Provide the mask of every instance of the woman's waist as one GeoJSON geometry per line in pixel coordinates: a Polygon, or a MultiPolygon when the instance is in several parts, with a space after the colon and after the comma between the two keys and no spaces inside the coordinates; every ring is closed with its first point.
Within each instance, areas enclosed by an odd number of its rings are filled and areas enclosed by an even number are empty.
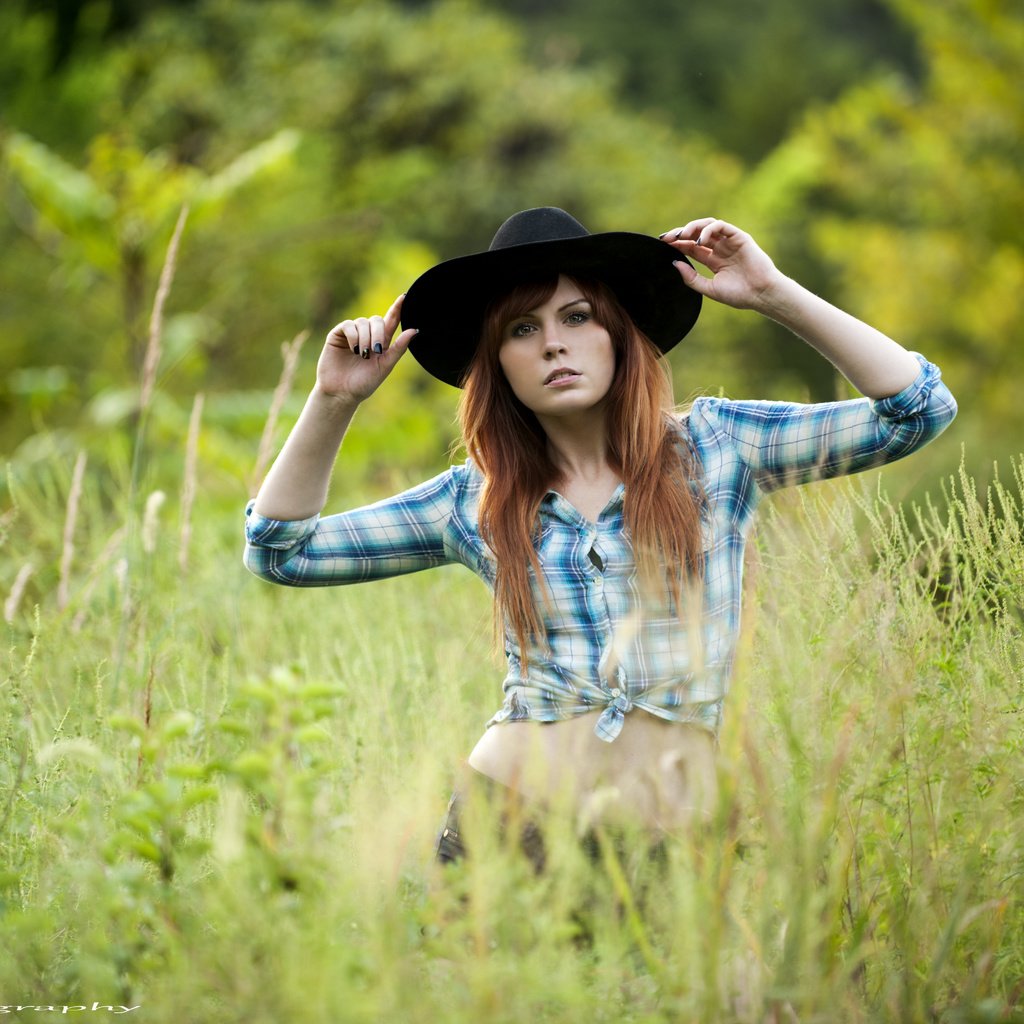
{"type": "Polygon", "coordinates": [[[668,720],[637,710],[630,714],[615,741],[609,744],[594,734],[596,710],[554,722],[511,720],[487,729],[467,760],[471,768],[519,792],[526,802],[552,807],[559,806],[585,818],[613,822],[627,819],[654,827],[673,828],[689,823],[695,811],[708,812],[715,789],[715,739],[712,732],[697,724],[668,720]]]}

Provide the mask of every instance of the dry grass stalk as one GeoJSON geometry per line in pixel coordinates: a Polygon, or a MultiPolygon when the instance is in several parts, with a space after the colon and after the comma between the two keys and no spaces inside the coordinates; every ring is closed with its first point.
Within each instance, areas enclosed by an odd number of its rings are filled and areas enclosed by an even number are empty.
{"type": "Polygon", "coordinates": [[[195,395],[191,414],[187,441],[181,502],[181,520],[179,554],[179,567],[182,572],[186,571],[188,563],[188,553],[191,535],[191,512],[196,492],[196,472],[199,431],[205,395],[201,392],[195,395]]]}
{"type": "Polygon", "coordinates": [[[14,506],[0,516],[0,547],[5,543],[10,532],[10,528],[17,519],[19,512],[18,506],[14,506]]]}
{"type": "Polygon", "coordinates": [[[85,451],[80,451],[76,460],[68,500],[63,535],[63,542],[57,596],[58,609],[63,610],[68,603],[70,574],[73,557],[73,540],[87,459],[85,451]]]}
{"type": "Polygon", "coordinates": [[[167,252],[161,273],[150,319],[148,343],[144,359],[140,397],[140,411],[146,410],[151,400],[162,350],[163,311],[173,280],[176,267],[178,248],[188,215],[189,209],[187,203],[181,210],[167,252]]]}
{"type": "Polygon", "coordinates": [[[88,602],[105,566],[109,563],[120,546],[125,534],[125,527],[121,525],[111,536],[100,555],[95,561],[91,573],[77,598],[79,607],[72,622],[72,632],[79,632],[84,624],[88,608],[88,602]]]}
{"type": "Polygon", "coordinates": [[[258,485],[264,474],[271,457],[274,433],[278,416],[289,394],[293,381],[301,348],[309,336],[309,330],[303,330],[289,343],[283,343],[281,347],[283,366],[281,375],[273,395],[271,406],[259,445],[257,460],[252,476],[250,490],[258,485]]]}
{"type": "Polygon", "coordinates": [[[145,554],[153,554],[156,548],[158,521],[158,513],[166,499],[166,493],[160,490],[156,490],[149,495],[146,502],[142,527],[142,546],[145,554]]]}
{"type": "Polygon", "coordinates": [[[122,597],[120,614],[122,619],[126,622],[130,620],[132,613],[132,595],[128,580],[129,564],[128,559],[123,556],[114,563],[113,572],[118,591],[122,597]]]}
{"type": "Polygon", "coordinates": [[[9,595],[4,605],[4,618],[7,623],[11,623],[16,615],[18,606],[28,581],[34,571],[34,566],[30,563],[26,563],[20,568],[9,595]]]}

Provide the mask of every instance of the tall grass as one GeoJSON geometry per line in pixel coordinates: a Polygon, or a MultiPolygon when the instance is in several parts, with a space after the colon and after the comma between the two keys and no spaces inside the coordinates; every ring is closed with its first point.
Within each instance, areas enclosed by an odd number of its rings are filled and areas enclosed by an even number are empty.
{"type": "Polygon", "coordinates": [[[432,861],[433,842],[456,771],[499,701],[500,668],[489,655],[489,610],[484,586],[458,567],[352,588],[287,591],[249,577],[240,564],[241,509],[220,508],[197,488],[193,505],[153,499],[146,543],[137,554],[130,602],[110,544],[121,522],[98,478],[55,463],[51,475],[11,485],[17,517],[0,552],[5,578],[25,588],[10,612],[0,705],[0,988],[6,1005],[140,1005],[147,1022],[530,1021],[1021,1021],[1024,995],[1024,752],[1024,550],[1018,494],[1022,475],[979,496],[964,474],[921,508],[899,506],[858,479],[780,493],[765,509],[750,561],[748,614],[720,756],[721,799],[712,824],[670,844],[666,880],[642,885],[647,868],[635,855],[591,865],[574,842],[571,820],[553,825],[549,871],[537,878],[520,855],[485,836],[479,857],[444,871],[432,861]],[[190,514],[193,533],[186,579],[173,516],[190,514]],[[68,497],[76,503],[75,560],[62,564],[68,497]],[[37,569],[27,584],[17,576],[28,549],[37,569]],[[122,643],[121,686],[111,689],[122,643]]]}
{"type": "MultiPolygon", "coordinates": [[[[777,495],[750,552],[748,615],[720,753],[720,799],[711,823],[670,842],[663,876],[654,875],[638,844],[604,847],[597,865],[585,858],[568,817],[551,823],[544,876],[494,837],[495,807],[473,804],[474,858],[443,870],[433,861],[433,843],[457,769],[500,700],[501,669],[490,656],[489,601],[484,586],[457,567],[353,588],[284,591],[249,577],[240,564],[242,496],[225,508],[202,465],[201,400],[193,405],[178,489],[151,479],[145,426],[160,363],[162,317],[186,216],[181,213],[157,291],[129,473],[115,444],[108,464],[80,455],[72,469],[60,458],[8,483],[12,506],[0,513],[0,577],[12,581],[3,605],[8,639],[0,700],[0,1006],[137,1006],[148,1022],[559,1022],[1024,1021],[1024,845],[1019,824],[1024,797],[1024,540],[1021,535],[1022,465],[980,497],[964,473],[924,508],[905,508],[851,480],[777,495]]],[[[271,421],[289,389],[304,334],[282,349],[285,366],[271,421]]],[[[272,425],[259,448],[267,460],[272,425]]]]}

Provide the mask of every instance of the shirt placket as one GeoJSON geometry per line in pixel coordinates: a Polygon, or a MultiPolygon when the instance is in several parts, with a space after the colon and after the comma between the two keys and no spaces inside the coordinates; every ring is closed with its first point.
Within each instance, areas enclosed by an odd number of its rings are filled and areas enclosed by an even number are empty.
{"type": "Polygon", "coordinates": [[[610,743],[621,732],[624,716],[632,707],[625,670],[617,663],[609,676],[605,667],[613,662],[614,628],[608,571],[609,554],[614,548],[614,511],[609,522],[596,525],[583,517],[571,504],[556,493],[550,492],[548,511],[560,524],[560,528],[575,531],[576,541],[566,553],[566,558],[574,563],[575,574],[585,582],[581,603],[584,614],[585,643],[589,648],[597,676],[596,683],[605,696],[605,707],[595,726],[595,734],[610,743]],[[599,547],[604,551],[603,565],[597,565],[590,555],[599,547]]]}
{"type": "Polygon", "coordinates": [[[633,708],[627,675],[619,659],[613,655],[614,633],[612,578],[608,573],[610,554],[616,542],[608,523],[600,519],[596,526],[589,524],[582,529],[582,547],[588,576],[591,600],[597,632],[599,684],[607,696],[607,704],[595,726],[595,732],[600,738],[610,741],[617,737],[624,723],[624,716],[633,708]],[[599,566],[591,557],[591,551],[596,552],[599,546],[604,555],[599,566]]]}

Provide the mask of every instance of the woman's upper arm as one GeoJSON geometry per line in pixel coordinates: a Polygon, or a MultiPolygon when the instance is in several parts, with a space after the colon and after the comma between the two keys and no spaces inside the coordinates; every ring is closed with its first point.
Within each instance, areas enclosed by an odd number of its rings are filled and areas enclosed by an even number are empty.
{"type": "Polygon", "coordinates": [[[915,381],[897,395],[875,400],[866,399],[816,404],[705,400],[705,412],[729,439],[741,461],[747,465],[762,490],[769,491],[780,487],[862,471],[906,457],[939,435],[957,414],[956,401],[941,380],[938,368],[917,355],[922,370],[915,381]]]}
{"type": "Polygon", "coordinates": [[[445,547],[445,531],[451,518],[460,485],[459,467],[454,467],[435,478],[399,494],[347,512],[295,522],[271,521],[253,512],[251,500],[246,508],[246,543],[243,563],[255,574],[270,581],[295,586],[319,586],[360,582],[409,573],[449,562],[445,547]]]}

